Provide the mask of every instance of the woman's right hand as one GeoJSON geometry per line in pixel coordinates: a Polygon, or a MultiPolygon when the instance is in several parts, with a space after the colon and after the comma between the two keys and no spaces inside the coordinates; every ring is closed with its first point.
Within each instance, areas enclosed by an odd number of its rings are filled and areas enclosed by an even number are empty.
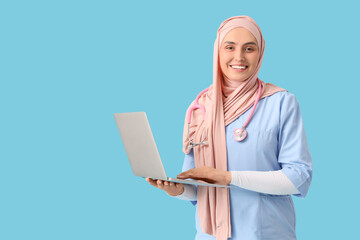
{"type": "Polygon", "coordinates": [[[183,184],[159,180],[155,180],[150,178],[146,178],[146,182],[147,181],[153,186],[165,191],[168,195],[172,196],[176,196],[180,195],[184,192],[184,188],[183,184]]]}

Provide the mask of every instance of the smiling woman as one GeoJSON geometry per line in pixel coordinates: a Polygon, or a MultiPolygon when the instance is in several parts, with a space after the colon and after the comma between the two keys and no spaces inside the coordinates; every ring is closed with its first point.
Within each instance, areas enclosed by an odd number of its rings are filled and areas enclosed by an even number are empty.
{"type": "Polygon", "coordinates": [[[255,38],[251,33],[251,32],[244,28],[234,28],[225,36],[221,45],[219,53],[219,58],[221,70],[225,78],[230,79],[233,81],[245,81],[255,70],[259,60],[259,52],[258,45],[255,38]]]}
{"type": "Polygon", "coordinates": [[[237,16],[225,20],[219,28],[214,46],[213,73],[213,82],[208,91],[197,97],[198,103],[206,109],[205,118],[202,111],[192,111],[195,101],[189,107],[186,118],[192,116],[190,125],[186,122],[184,127],[183,150],[185,157],[182,173],[177,176],[181,179],[191,178],[217,184],[230,184],[230,189],[186,185],[159,180],[147,179],[150,184],[165,191],[170,195],[180,199],[191,201],[196,207],[196,239],[239,240],[261,239],[286,240],[296,239],[294,206],[291,195],[306,197],[312,178],[312,162],[307,143],[300,110],[295,96],[283,89],[272,84],[261,81],[258,77],[264,53],[265,43],[260,28],[252,18],[245,16],[237,16]],[[206,145],[201,141],[206,138],[206,145]],[[248,133],[242,136],[243,131],[248,133]]]}

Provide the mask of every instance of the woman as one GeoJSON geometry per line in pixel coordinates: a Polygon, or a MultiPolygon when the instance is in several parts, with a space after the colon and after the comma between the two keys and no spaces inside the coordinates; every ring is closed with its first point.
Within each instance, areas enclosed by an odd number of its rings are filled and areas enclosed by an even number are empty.
{"type": "Polygon", "coordinates": [[[230,184],[230,188],[197,187],[148,179],[149,183],[178,198],[192,201],[197,207],[196,222],[197,232],[196,239],[277,239],[296,239],[295,228],[295,212],[291,194],[302,197],[306,196],[312,177],[312,161],[308,148],[299,106],[294,95],[279,87],[259,80],[257,76],[260,69],[264,53],[265,43],[260,29],[252,18],[245,16],[237,16],[226,20],[220,25],[214,47],[213,83],[208,91],[200,96],[199,103],[206,108],[205,120],[200,110],[192,111],[188,134],[188,126],[185,122],[183,150],[185,154],[183,172],[177,176],[182,179],[189,178],[220,184],[230,184]],[[201,143],[205,138],[207,142],[199,145],[193,143],[201,143]]]}

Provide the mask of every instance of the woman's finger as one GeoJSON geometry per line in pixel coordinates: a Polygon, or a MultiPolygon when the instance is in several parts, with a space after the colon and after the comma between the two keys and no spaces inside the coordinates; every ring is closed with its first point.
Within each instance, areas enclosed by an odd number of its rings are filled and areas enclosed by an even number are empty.
{"type": "Polygon", "coordinates": [[[205,170],[206,169],[198,168],[193,168],[195,169],[191,169],[178,175],[177,177],[181,179],[191,178],[197,180],[203,179],[207,174],[205,170]]]}
{"type": "Polygon", "coordinates": [[[159,180],[155,180],[150,178],[146,178],[146,182],[147,181],[153,186],[166,192],[167,192],[168,195],[175,196],[182,194],[183,190],[184,192],[183,185],[184,184],[159,180]]]}
{"type": "Polygon", "coordinates": [[[149,179],[148,181],[152,186],[157,187],[158,187],[157,180],[149,179]]]}
{"type": "Polygon", "coordinates": [[[182,173],[177,176],[179,179],[183,179],[190,178],[196,180],[200,180],[204,181],[208,183],[222,183],[223,181],[223,171],[218,170],[214,168],[203,166],[205,167],[194,168],[182,173]]]}
{"type": "Polygon", "coordinates": [[[190,178],[190,175],[192,175],[193,169],[192,169],[190,170],[189,170],[179,174],[178,176],[177,174],[177,178],[182,179],[190,178]]]}
{"type": "Polygon", "coordinates": [[[150,178],[146,178],[146,181],[150,183],[151,185],[156,186],[156,181],[150,178]]]}

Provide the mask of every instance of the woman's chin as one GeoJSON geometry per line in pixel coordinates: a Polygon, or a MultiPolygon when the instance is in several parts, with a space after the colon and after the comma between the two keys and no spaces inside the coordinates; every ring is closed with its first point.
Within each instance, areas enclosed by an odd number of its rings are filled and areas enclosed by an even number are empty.
{"type": "Polygon", "coordinates": [[[231,76],[228,78],[230,81],[237,82],[243,82],[247,80],[248,78],[248,76],[231,76]]]}

